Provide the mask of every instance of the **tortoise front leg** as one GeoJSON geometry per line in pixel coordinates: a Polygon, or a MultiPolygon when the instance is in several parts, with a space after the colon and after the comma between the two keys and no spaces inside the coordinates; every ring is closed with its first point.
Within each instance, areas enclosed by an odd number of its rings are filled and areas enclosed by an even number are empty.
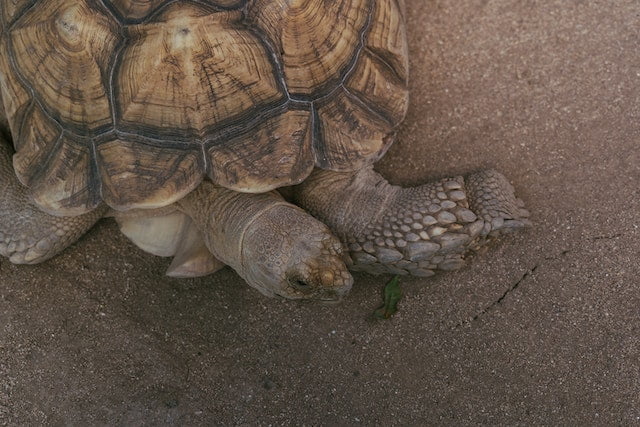
{"type": "Polygon", "coordinates": [[[326,226],[301,209],[284,201],[280,195],[275,192],[260,194],[249,194],[232,191],[205,181],[195,190],[177,203],[180,209],[190,216],[202,234],[206,245],[215,257],[231,267],[252,286],[267,296],[279,295],[291,299],[307,298],[325,300],[338,300],[350,290],[353,280],[344,263],[341,244],[326,226]]]}
{"type": "Polygon", "coordinates": [[[390,185],[381,175],[368,168],[351,174],[317,170],[304,182],[293,190],[295,202],[327,225],[349,249],[353,262],[352,269],[376,273],[411,274],[419,276],[431,276],[437,270],[452,270],[462,267],[465,251],[479,247],[491,236],[527,225],[529,213],[522,208],[522,202],[515,198],[513,188],[501,174],[490,169],[466,176],[443,180],[411,188],[390,185]]]}
{"type": "Polygon", "coordinates": [[[9,258],[11,262],[18,264],[35,264],[46,260],[54,256],[76,241],[103,216],[106,208],[100,207],[86,214],[73,217],[57,217],[44,212],[32,202],[25,188],[18,180],[14,172],[11,159],[13,152],[9,143],[0,134],[0,254],[9,258]]]}

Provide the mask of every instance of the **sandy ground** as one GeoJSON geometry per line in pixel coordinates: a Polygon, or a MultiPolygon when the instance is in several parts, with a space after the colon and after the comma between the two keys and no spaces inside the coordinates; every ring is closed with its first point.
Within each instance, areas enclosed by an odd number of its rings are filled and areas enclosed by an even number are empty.
{"type": "Polygon", "coordinates": [[[371,314],[381,302],[381,289],[388,278],[358,274],[352,294],[340,305],[331,306],[267,299],[248,287],[230,269],[198,280],[173,280],[162,275],[169,261],[142,253],[120,235],[113,221],[104,221],[58,259],[36,267],[16,267],[3,260],[0,266],[0,424],[286,424],[306,425],[395,424],[634,424],[640,422],[640,229],[640,54],[640,1],[603,2],[574,0],[408,0],[413,95],[409,114],[395,145],[378,168],[396,183],[411,184],[492,165],[508,175],[533,214],[534,228],[504,239],[473,259],[463,270],[429,279],[402,279],[404,294],[397,316],[387,321],[374,321],[371,314]]]}

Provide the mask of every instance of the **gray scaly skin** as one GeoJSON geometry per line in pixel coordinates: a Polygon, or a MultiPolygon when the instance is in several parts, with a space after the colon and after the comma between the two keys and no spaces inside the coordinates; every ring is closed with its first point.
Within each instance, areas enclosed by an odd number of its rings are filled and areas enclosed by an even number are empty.
{"type": "Polygon", "coordinates": [[[44,212],[31,201],[23,186],[18,181],[13,170],[11,161],[12,151],[8,143],[0,136],[0,255],[7,257],[15,264],[34,264],[42,262],[54,256],[73,243],[96,223],[106,213],[106,208],[99,208],[89,213],[74,217],[58,217],[50,215],[44,212]]]}
{"type": "MultiPolygon", "coordinates": [[[[206,181],[177,204],[176,208],[188,215],[199,230],[207,247],[217,259],[231,266],[250,284],[266,295],[278,295],[293,299],[308,298],[337,301],[350,290],[352,279],[345,266],[345,260],[351,269],[379,273],[411,274],[428,277],[436,270],[451,270],[462,266],[465,250],[478,248],[489,236],[528,225],[528,213],[514,196],[512,187],[502,175],[490,170],[412,188],[392,186],[370,168],[354,173],[316,171],[302,184],[294,188],[294,199],[304,210],[284,201],[278,193],[248,194],[231,191],[206,181]],[[350,258],[343,254],[343,247],[348,248],[350,258]],[[311,212],[320,222],[306,212],[311,212]]],[[[11,162],[12,151],[8,142],[0,140],[0,253],[15,263],[38,263],[50,258],[74,242],[108,211],[104,206],[87,214],[74,217],[56,217],[41,211],[30,199],[14,174],[11,162]]]]}
{"type": "MultiPolygon", "coordinates": [[[[284,201],[278,193],[248,194],[231,191],[206,181],[177,204],[176,208],[190,216],[201,233],[206,245],[217,259],[231,266],[251,285],[267,296],[279,295],[291,299],[311,298],[322,300],[339,300],[350,290],[353,280],[344,263],[343,246],[326,226],[299,208],[284,201]]],[[[12,151],[9,144],[0,138],[0,254],[9,258],[11,262],[19,264],[36,264],[55,256],[78,239],[104,215],[126,217],[130,214],[111,211],[102,206],[87,214],[74,217],[57,217],[44,212],[34,204],[14,174],[11,161],[12,151]]],[[[150,211],[150,216],[157,215],[160,210],[150,211]]],[[[138,210],[133,216],[142,214],[138,210]]]]}
{"type": "Polygon", "coordinates": [[[232,191],[206,181],[178,203],[180,209],[192,218],[203,234],[205,243],[215,257],[233,268],[251,285],[267,296],[279,295],[294,299],[309,298],[321,300],[339,300],[350,290],[353,281],[344,264],[342,245],[326,226],[299,208],[287,202],[276,192],[249,194],[232,191]]]}
{"type": "Polygon", "coordinates": [[[515,198],[513,188],[503,175],[493,170],[486,170],[464,177],[456,177],[411,188],[390,185],[383,177],[369,168],[353,173],[343,173],[316,171],[303,183],[294,189],[294,202],[328,225],[348,249],[353,263],[350,269],[375,273],[409,274],[426,277],[434,274],[436,270],[456,270],[464,265],[463,255],[470,249],[477,249],[491,236],[529,225],[528,214],[520,200],[515,198]]]}

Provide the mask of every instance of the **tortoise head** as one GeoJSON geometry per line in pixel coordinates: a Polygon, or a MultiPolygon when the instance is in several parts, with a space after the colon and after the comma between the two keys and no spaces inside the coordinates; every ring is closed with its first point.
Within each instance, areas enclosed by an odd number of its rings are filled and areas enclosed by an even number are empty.
{"type": "Polygon", "coordinates": [[[325,301],[338,301],[349,292],[354,280],[346,268],[342,245],[326,226],[298,208],[280,204],[253,221],[244,234],[242,245],[243,272],[241,274],[249,284],[268,296],[278,295],[290,299],[309,299],[325,301]]]}

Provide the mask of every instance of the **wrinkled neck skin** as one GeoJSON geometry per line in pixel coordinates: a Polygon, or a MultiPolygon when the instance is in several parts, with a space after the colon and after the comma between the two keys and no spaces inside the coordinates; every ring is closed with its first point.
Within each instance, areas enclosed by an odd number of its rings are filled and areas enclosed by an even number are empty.
{"type": "Polygon", "coordinates": [[[193,218],[203,233],[207,246],[212,252],[215,257],[223,261],[236,270],[245,270],[242,254],[243,243],[247,229],[251,226],[255,219],[275,206],[286,203],[278,193],[274,192],[252,195],[253,197],[244,197],[242,193],[230,191],[206,181],[196,189],[177,203],[179,208],[193,218]]]}
{"type": "Polygon", "coordinates": [[[386,179],[376,172],[370,166],[359,171],[349,172],[337,172],[321,170],[316,170],[301,184],[293,190],[293,199],[296,204],[303,206],[309,213],[326,221],[331,229],[341,241],[346,242],[350,236],[361,236],[368,224],[380,222],[389,206],[393,205],[402,188],[388,183],[386,179]]]}
{"type": "Polygon", "coordinates": [[[181,209],[191,217],[202,233],[207,247],[217,259],[229,265],[241,275],[249,284],[267,296],[280,295],[289,298],[313,298],[323,300],[338,300],[351,288],[352,279],[345,266],[342,255],[342,245],[331,233],[328,228],[301,209],[288,203],[276,191],[259,194],[240,193],[223,188],[206,181],[178,203],[181,209]]]}

